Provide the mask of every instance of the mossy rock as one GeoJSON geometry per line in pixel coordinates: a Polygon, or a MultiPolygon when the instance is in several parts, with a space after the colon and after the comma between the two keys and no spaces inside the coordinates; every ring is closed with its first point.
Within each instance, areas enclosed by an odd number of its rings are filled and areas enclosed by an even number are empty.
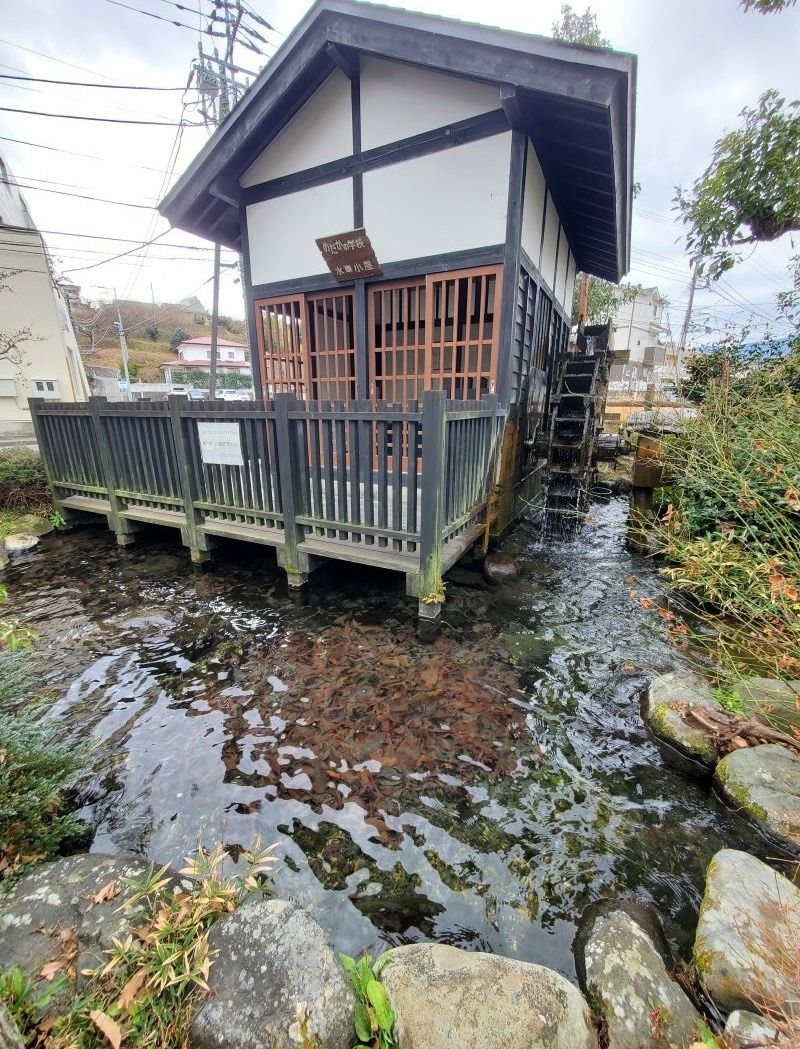
{"type": "Polygon", "coordinates": [[[720,761],[715,771],[715,785],[723,799],[745,818],[755,823],[763,833],[792,856],[800,856],[800,759],[784,747],[774,744],[764,744],[733,751],[720,761]]]}
{"type": "Polygon", "coordinates": [[[694,946],[694,964],[703,986],[721,1012],[751,1008],[755,1004],[775,1003],[791,1009],[800,1009],[795,983],[796,967],[784,961],[800,955],[800,890],[787,878],[753,856],[736,850],[723,849],[716,854],[709,865],[704,896],[701,904],[694,946]]]}
{"type": "Polygon", "coordinates": [[[54,530],[54,526],[47,518],[33,514],[25,514],[15,519],[15,520],[9,531],[10,535],[23,533],[33,535],[39,537],[48,534],[54,530]]]}
{"type": "Polygon", "coordinates": [[[642,702],[642,716],[650,730],[656,738],[674,748],[682,755],[701,765],[704,769],[712,769],[719,757],[719,751],[712,734],[701,725],[686,718],[684,713],[689,705],[706,709],[713,712],[724,712],[724,708],[711,697],[710,686],[689,674],[673,672],[654,678],[651,682],[642,702]]]}

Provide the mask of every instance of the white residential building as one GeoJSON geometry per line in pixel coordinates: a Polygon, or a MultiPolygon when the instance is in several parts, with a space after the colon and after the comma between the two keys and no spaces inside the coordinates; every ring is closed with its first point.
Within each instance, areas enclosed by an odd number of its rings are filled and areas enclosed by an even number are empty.
{"type": "Polygon", "coordinates": [[[89,390],[64,294],[54,283],[44,242],[34,223],[24,199],[5,161],[0,156],[0,438],[32,439],[33,429],[27,403],[29,397],[43,397],[67,401],[86,400],[89,390]]]}
{"type": "MultiPolygon", "coordinates": [[[[210,371],[211,341],[210,336],[201,336],[182,341],[176,348],[176,358],[161,365],[165,374],[165,381],[170,384],[173,380],[173,373],[191,370],[210,371]]],[[[240,343],[218,338],[217,347],[217,372],[251,375],[251,367],[246,355],[246,346],[240,343]]]]}

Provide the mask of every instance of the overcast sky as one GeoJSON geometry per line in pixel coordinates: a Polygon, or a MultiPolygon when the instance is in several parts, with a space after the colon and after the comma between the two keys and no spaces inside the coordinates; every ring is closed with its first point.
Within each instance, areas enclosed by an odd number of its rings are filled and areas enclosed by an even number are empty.
{"type": "MultiPolygon", "coordinates": [[[[145,251],[135,247],[169,229],[151,208],[204,144],[208,133],[204,127],[176,127],[181,118],[198,123],[195,92],[109,90],[0,79],[0,150],[21,185],[61,273],[79,283],[89,297],[173,301],[195,294],[211,305],[211,248],[176,229],[145,251]],[[63,114],[165,122],[165,128],[65,119],[63,114]],[[8,112],[8,107],[61,114],[58,118],[8,112]],[[123,252],[132,252],[114,262],[104,261],[123,252]],[[109,203],[64,194],[107,199],[109,203]]],[[[680,227],[671,209],[676,185],[686,186],[706,168],[715,139],[738,124],[738,113],[771,86],[790,98],[800,98],[800,7],[778,15],[743,14],[735,0],[593,0],[600,28],[617,49],[639,55],[635,174],[643,189],[634,205],[631,281],[657,287],[670,300],[666,334],[678,337],[686,304],[689,274],[680,227]]],[[[182,89],[197,51],[199,19],[170,0],[123,0],[133,11],[111,0],[26,0],[0,28],[0,74],[21,74],[46,79],[182,89]]],[[[786,262],[800,247],[786,236],[776,244],[760,246],[712,291],[698,293],[695,316],[712,332],[723,332],[728,324],[750,322],[759,328],[775,315],[774,294],[787,286],[786,262]]],[[[414,0],[415,9],[548,36],[562,0],[414,0]]],[[[302,0],[250,0],[251,7],[280,31],[270,38],[279,43],[310,6],[302,0]]],[[[243,309],[237,271],[230,267],[223,275],[221,311],[241,316],[243,309]]],[[[259,59],[239,51],[242,66],[259,59]]],[[[181,0],[183,8],[197,8],[198,0],[181,0]]]]}

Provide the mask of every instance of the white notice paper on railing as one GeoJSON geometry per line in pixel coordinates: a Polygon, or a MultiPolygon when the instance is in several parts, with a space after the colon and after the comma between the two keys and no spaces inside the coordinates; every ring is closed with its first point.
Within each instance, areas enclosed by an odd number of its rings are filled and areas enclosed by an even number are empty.
{"type": "Polygon", "coordinates": [[[202,422],[198,421],[197,425],[201,456],[204,464],[210,464],[242,466],[244,462],[241,444],[240,426],[238,422],[202,422]]]}

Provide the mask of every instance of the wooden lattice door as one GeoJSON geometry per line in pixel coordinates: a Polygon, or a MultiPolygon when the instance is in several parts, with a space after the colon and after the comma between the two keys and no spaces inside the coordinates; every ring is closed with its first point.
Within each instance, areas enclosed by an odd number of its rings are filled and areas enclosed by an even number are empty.
{"type": "Polygon", "coordinates": [[[452,399],[477,399],[494,390],[496,380],[500,314],[500,266],[437,275],[375,286],[370,289],[368,326],[370,394],[373,400],[405,403],[420,399],[424,390],[443,390],[452,399]]]}
{"type": "Polygon", "coordinates": [[[356,380],[354,305],[353,291],[321,293],[306,296],[308,324],[307,355],[310,371],[311,399],[327,401],[348,401],[357,399],[356,380]]]}
{"type": "Polygon", "coordinates": [[[259,300],[255,301],[256,326],[263,391],[265,397],[271,397],[276,393],[292,392],[300,399],[307,399],[309,392],[310,370],[305,348],[305,308],[304,295],[290,298],[259,300]]]}

